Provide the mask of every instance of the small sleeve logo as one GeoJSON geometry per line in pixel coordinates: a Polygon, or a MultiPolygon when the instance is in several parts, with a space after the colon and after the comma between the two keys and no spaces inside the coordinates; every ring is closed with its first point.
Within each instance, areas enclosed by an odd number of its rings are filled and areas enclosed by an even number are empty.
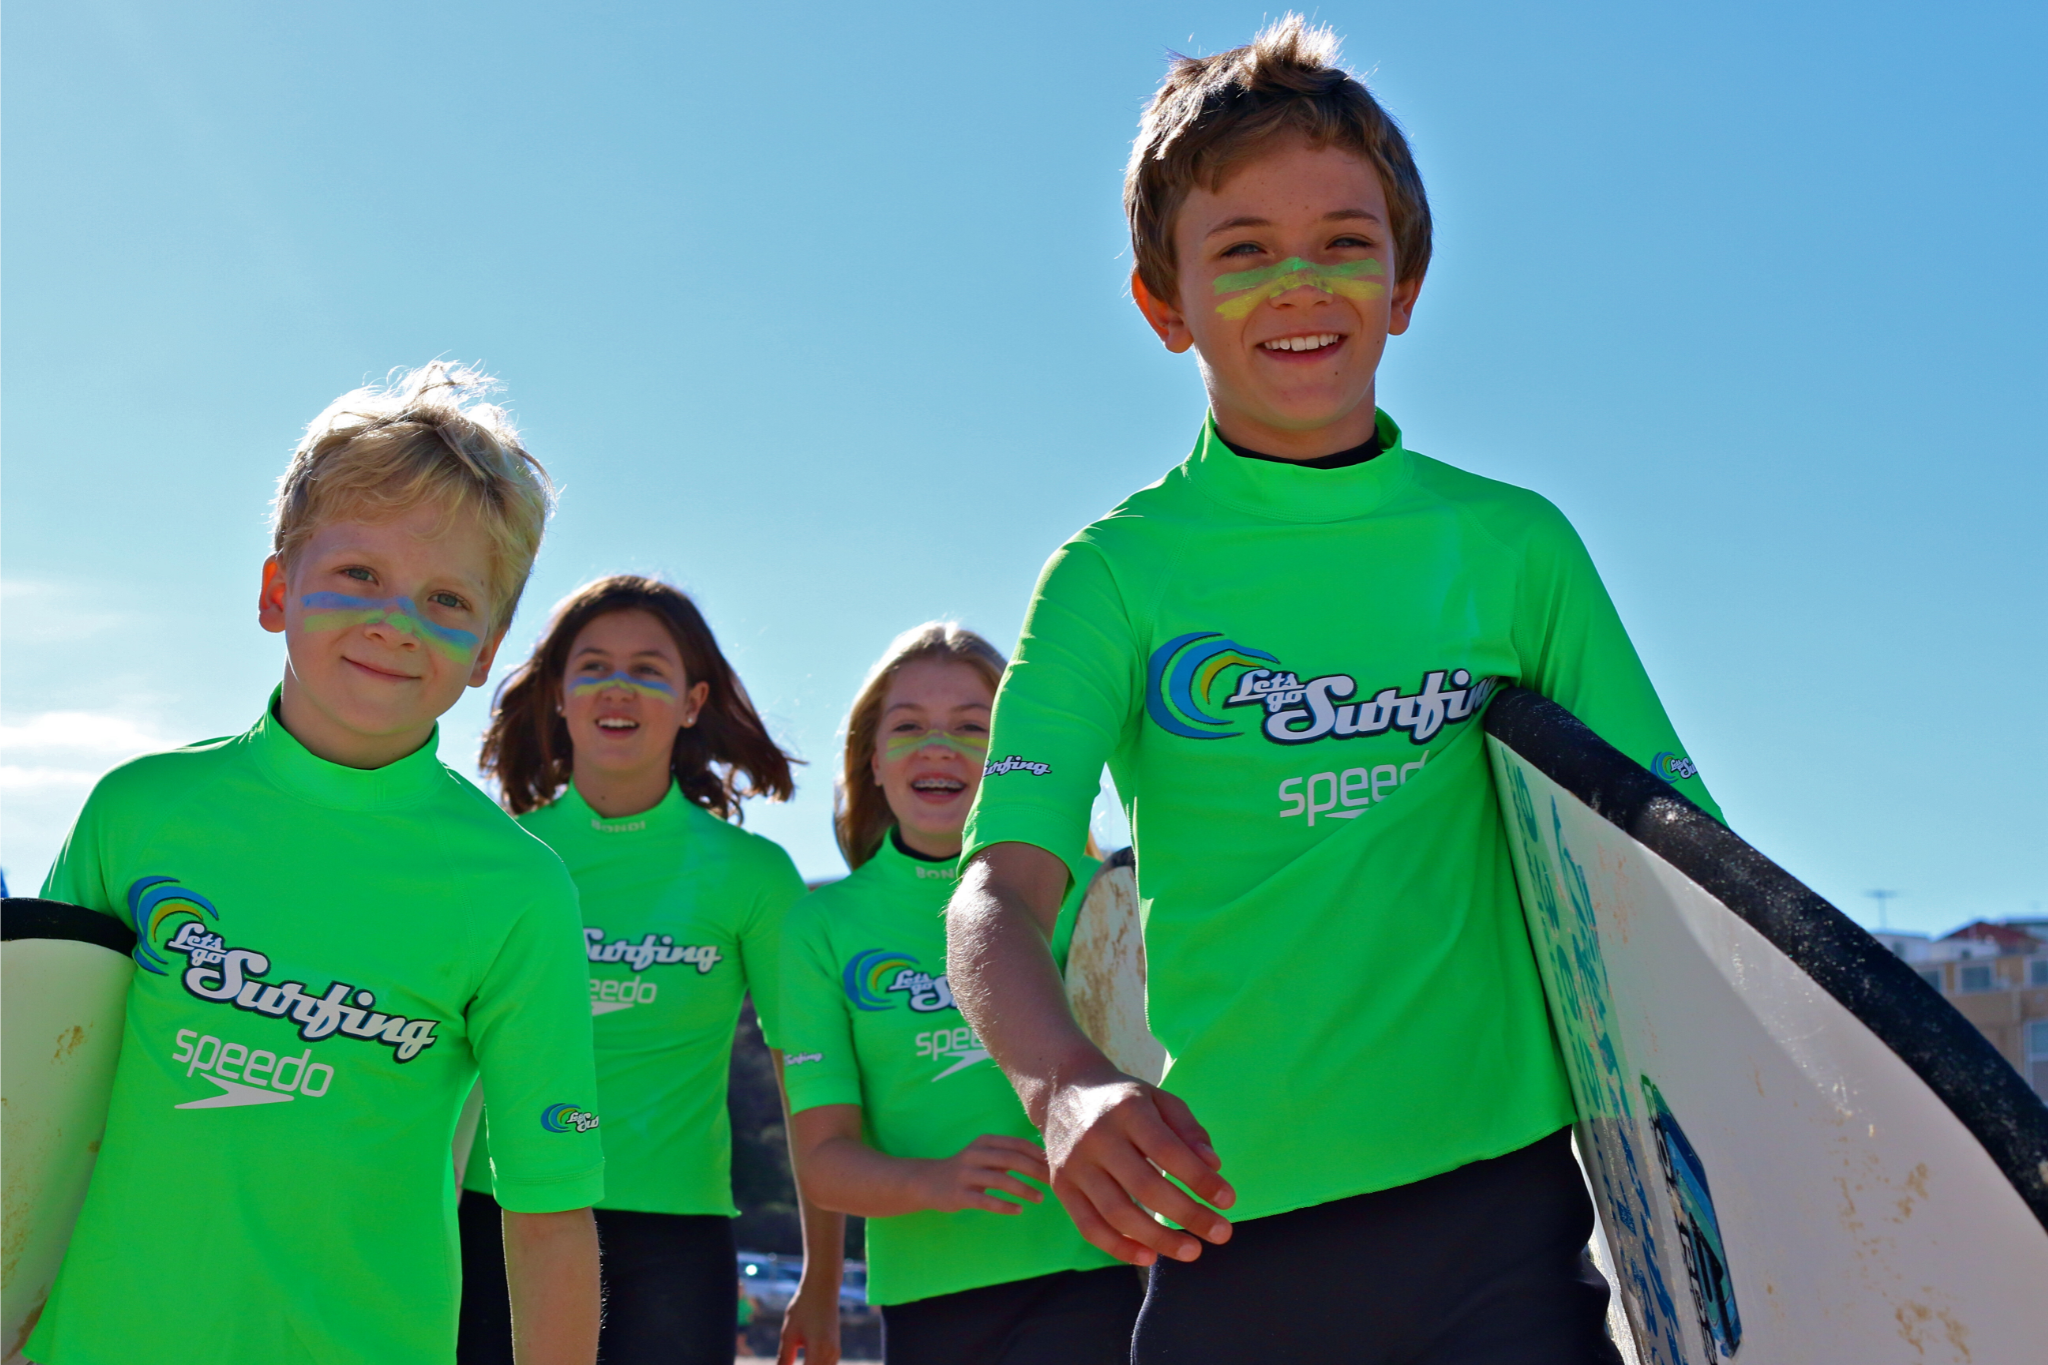
{"type": "Polygon", "coordinates": [[[1666,751],[1656,754],[1649,766],[1653,774],[1669,783],[1674,783],[1680,780],[1695,777],[1698,772],[1697,765],[1690,759],[1682,755],[1666,751]]]}
{"type": "Polygon", "coordinates": [[[599,1115],[568,1104],[553,1104],[544,1109],[541,1116],[541,1125],[545,1131],[552,1133],[587,1132],[599,1126],[599,1115]]]}
{"type": "Polygon", "coordinates": [[[1050,763],[1030,761],[1019,755],[1012,755],[985,764],[983,776],[990,777],[1018,771],[1029,772],[1038,776],[1043,776],[1050,772],[1050,763]]]}

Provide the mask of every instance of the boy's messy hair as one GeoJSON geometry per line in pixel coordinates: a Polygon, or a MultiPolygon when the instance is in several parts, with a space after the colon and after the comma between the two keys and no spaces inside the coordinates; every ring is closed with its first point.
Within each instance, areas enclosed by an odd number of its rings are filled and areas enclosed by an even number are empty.
{"type": "Polygon", "coordinates": [[[281,478],[274,505],[274,551],[288,568],[318,526],[345,518],[377,521],[435,503],[450,517],[471,510],[481,521],[492,547],[493,624],[510,621],[534,561],[555,493],[544,467],[524,449],[507,414],[496,405],[475,400],[499,386],[496,380],[474,369],[436,361],[376,387],[364,387],[341,396],[310,423],[281,478]]]}
{"type": "Polygon", "coordinates": [[[1339,39],[1329,27],[1312,27],[1298,14],[1288,14],[1259,33],[1251,44],[1208,57],[1174,56],[1166,78],[1144,115],[1126,172],[1124,197],[1137,271],[1146,289],[1163,302],[1178,299],[1178,272],[1173,240],[1174,223],[1192,187],[1216,190],[1234,169],[1278,134],[1296,132],[1316,147],[1334,146],[1362,157],[1377,169],[1388,201],[1397,277],[1420,280],[1431,257],[1431,217],[1422,181],[1403,132],[1358,79],[1336,65],[1339,39]]]}

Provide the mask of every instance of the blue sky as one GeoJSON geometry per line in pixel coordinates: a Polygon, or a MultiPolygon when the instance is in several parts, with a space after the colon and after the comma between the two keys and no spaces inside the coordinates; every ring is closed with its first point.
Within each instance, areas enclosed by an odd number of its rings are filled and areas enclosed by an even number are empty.
{"type": "MultiPolygon", "coordinates": [[[[809,762],[797,802],[750,815],[815,877],[840,870],[827,827],[837,724],[866,665],[900,628],[949,615],[1011,645],[1038,565],[1062,538],[1182,457],[1203,410],[1193,366],[1160,350],[1128,302],[1118,179],[1136,115],[1171,49],[1204,53],[1243,42],[1273,10],[1214,3],[1091,5],[259,4],[15,0],[5,27],[4,618],[0,618],[0,859],[16,889],[37,882],[97,771],[137,750],[245,728],[282,665],[253,611],[269,490],[301,426],[335,394],[438,355],[486,364],[566,493],[508,652],[524,649],[553,599],[605,571],[658,571],[695,592],[778,734],[809,762]]],[[[1413,138],[1438,217],[1438,250],[1412,333],[1392,345],[1380,392],[1418,450],[1551,496],[1584,534],[1691,750],[1738,830],[1855,916],[1875,922],[1868,889],[1896,890],[1891,925],[1932,930],[2048,904],[2048,731],[2034,697],[2048,664],[2042,223],[2048,216],[2048,9],[2024,4],[1405,4],[1318,8],[1413,138]]],[[[467,769],[485,708],[475,693],[445,723],[443,753],[467,769]]]]}

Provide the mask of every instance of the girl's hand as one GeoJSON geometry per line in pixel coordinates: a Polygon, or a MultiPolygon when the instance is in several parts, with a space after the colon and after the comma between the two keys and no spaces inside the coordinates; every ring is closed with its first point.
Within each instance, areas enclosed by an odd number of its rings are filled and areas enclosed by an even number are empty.
{"type": "Polygon", "coordinates": [[[805,1365],[836,1365],[840,1358],[840,1319],[837,1286],[817,1277],[806,1274],[787,1309],[781,1327],[777,1365],[795,1365],[800,1350],[805,1365]]]}
{"type": "Polygon", "coordinates": [[[992,1191],[1000,1190],[1032,1205],[1043,1201],[1043,1193],[1017,1177],[1021,1174],[1049,1183],[1050,1173],[1043,1149],[1028,1140],[984,1133],[951,1158],[925,1162],[920,1182],[923,1207],[948,1212],[971,1208],[1004,1214],[1021,1214],[1020,1203],[995,1197],[992,1191]]]}

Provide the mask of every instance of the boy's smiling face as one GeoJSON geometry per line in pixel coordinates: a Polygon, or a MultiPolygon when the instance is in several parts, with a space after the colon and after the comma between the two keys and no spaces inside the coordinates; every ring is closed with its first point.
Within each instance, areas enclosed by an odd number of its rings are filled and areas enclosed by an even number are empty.
{"type": "Polygon", "coordinates": [[[287,569],[276,555],[265,561],[258,619],[265,629],[285,634],[288,657],[280,714],[286,729],[311,752],[332,762],[363,768],[381,767],[418,749],[465,688],[484,683],[505,627],[493,623],[490,540],[473,515],[446,516],[442,508],[429,503],[382,522],[338,521],[318,527],[287,569]]]}
{"type": "Polygon", "coordinates": [[[1299,136],[1284,135],[1236,168],[1218,189],[1193,188],[1173,225],[1180,296],[1168,302],[1154,298],[1133,272],[1132,291],[1143,313],[1172,352],[1195,348],[1218,426],[1230,440],[1263,453],[1308,460],[1363,444],[1374,432],[1375,373],[1388,337],[1406,331],[1421,281],[1399,280],[1385,192],[1370,162],[1335,147],[1312,148],[1299,136]]]}

